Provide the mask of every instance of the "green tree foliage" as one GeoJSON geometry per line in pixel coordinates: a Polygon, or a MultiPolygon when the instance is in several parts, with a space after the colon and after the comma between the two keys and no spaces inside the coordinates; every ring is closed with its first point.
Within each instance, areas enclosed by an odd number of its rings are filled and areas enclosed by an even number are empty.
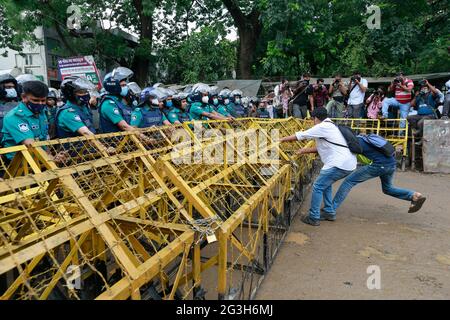
{"type": "Polygon", "coordinates": [[[354,70],[359,69],[365,74],[376,76],[388,75],[400,70],[410,73],[448,71],[450,67],[448,48],[450,44],[450,25],[448,21],[449,9],[447,0],[406,0],[402,1],[388,0],[373,1],[357,0],[335,1],[313,0],[276,0],[268,2],[268,9],[264,13],[264,33],[273,37],[266,37],[267,47],[259,62],[266,75],[279,75],[284,74],[291,75],[305,71],[324,76],[329,76],[336,72],[349,74],[354,70]],[[381,29],[368,29],[366,25],[368,16],[367,9],[370,5],[378,5],[381,9],[381,29]]]}
{"type": "Polygon", "coordinates": [[[199,31],[193,33],[185,40],[169,48],[165,48],[158,52],[160,69],[163,71],[158,77],[169,83],[182,83],[209,82],[217,80],[230,78],[235,65],[235,43],[224,38],[225,32],[219,28],[209,27],[204,27],[199,31]]]}
{"type": "Polygon", "coordinates": [[[9,0],[0,0],[0,54],[6,54],[9,49],[20,50],[24,42],[37,43],[32,30],[37,26],[42,25],[56,30],[63,40],[61,47],[53,49],[62,56],[93,54],[100,67],[110,67],[119,64],[133,68],[141,85],[148,81],[187,82],[218,80],[231,77],[231,70],[236,70],[239,78],[286,76],[293,78],[306,71],[322,76],[329,76],[336,72],[348,75],[357,68],[367,75],[378,76],[389,75],[399,70],[409,73],[422,73],[446,71],[450,69],[449,47],[450,41],[449,5],[447,0],[233,0],[9,0]],[[66,9],[72,3],[81,7],[83,29],[79,31],[68,30],[66,26],[67,16],[66,9]],[[127,42],[110,28],[100,28],[97,23],[103,20],[111,21],[112,25],[134,33],[139,39],[138,43],[127,42]],[[381,7],[381,29],[370,29],[365,25],[368,17],[367,9],[371,4],[381,7]],[[238,41],[231,42],[225,38],[233,27],[238,33],[238,41]]]}

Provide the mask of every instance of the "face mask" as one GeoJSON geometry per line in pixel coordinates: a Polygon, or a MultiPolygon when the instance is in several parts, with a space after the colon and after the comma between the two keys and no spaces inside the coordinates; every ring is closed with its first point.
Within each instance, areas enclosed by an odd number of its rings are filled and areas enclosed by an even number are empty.
{"type": "Polygon", "coordinates": [[[182,103],[181,106],[182,109],[185,110],[187,105],[187,103],[182,103]]]}
{"type": "Polygon", "coordinates": [[[76,96],[77,104],[81,106],[86,105],[88,105],[89,104],[90,96],[89,94],[87,94],[80,96],[76,96]]]}
{"type": "Polygon", "coordinates": [[[170,108],[170,107],[174,106],[173,105],[172,101],[166,101],[166,107],[170,108]]]}
{"type": "Polygon", "coordinates": [[[60,107],[64,105],[64,102],[60,101],[58,101],[56,105],[58,106],[56,107],[60,107]]]}
{"type": "Polygon", "coordinates": [[[225,105],[227,105],[231,102],[230,101],[229,99],[225,99],[224,102],[225,105]]]}
{"type": "Polygon", "coordinates": [[[10,89],[5,89],[6,93],[6,98],[15,98],[17,97],[17,93],[16,89],[12,88],[8,88],[10,89]]]}
{"type": "Polygon", "coordinates": [[[218,99],[213,99],[213,103],[214,105],[218,105],[219,103],[218,99]]]}
{"type": "Polygon", "coordinates": [[[241,99],[240,98],[236,98],[235,101],[236,104],[240,104],[241,103],[241,99]]]}
{"type": "Polygon", "coordinates": [[[34,114],[38,114],[42,112],[46,106],[45,104],[37,104],[30,102],[28,102],[27,106],[34,114]]]}
{"type": "Polygon", "coordinates": [[[151,103],[153,106],[158,106],[159,104],[159,103],[158,99],[153,99],[152,98],[151,103]]]}
{"type": "Polygon", "coordinates": [[[203,96],[202,98],[202,102],[206,104],[209,102],[209,97],[207,96],[203,96]]]}
{"type": "Polygon", "coordinates": [[[128,86],[125,86],[121,88],[121,93],[119,94],[123,97],[126,97],[128,94],[129,89],[128,86]]]}

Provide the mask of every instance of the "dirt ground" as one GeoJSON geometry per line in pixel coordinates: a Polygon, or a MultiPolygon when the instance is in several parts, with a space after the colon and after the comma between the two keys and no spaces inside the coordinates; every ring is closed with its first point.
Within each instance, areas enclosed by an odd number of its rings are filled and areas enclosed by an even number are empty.
{"type": "MultiPolygon", "coordinates": [[[[256,299],[450,299],[450,175],[433,175],[408,172],[398,172],[395,181],[398,186],[420,191],[429,198],[420,212],[413,214],[407,214],[409,203],[382,194],[380,181],[375,179],[355,187],[338,212],[337,222],[322,222],[320,227],[312,227],[301,223],[299,214],[295,219],[275,262],[259,289],[256,299]],[[381,275],[381,289],[368,290],[367,283],[369,276],[366,269],[372,265],[380,266],[381,275]]],[[[306,213],[309,207],[309,198],[301,209],[301,214],[306,213]]]]}

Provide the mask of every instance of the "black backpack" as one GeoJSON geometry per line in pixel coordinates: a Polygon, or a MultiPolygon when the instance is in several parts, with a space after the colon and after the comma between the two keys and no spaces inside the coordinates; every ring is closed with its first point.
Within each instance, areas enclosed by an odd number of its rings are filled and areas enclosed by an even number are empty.
{"type": "Polygon", "coordinates": [[[333,123],[333,124],[337,126],[339,130],[342,134],[347,143],[347,147],[346,145],[344,145],[332,142],[324,138],[320,138],[332,144],[346,148],[348,148],[352,153],[357,154],[361,154],[363,153],[363,149],[359,142],[359,141],[356,135],[350,127],[342,125],[337,125],[333,123]]]}

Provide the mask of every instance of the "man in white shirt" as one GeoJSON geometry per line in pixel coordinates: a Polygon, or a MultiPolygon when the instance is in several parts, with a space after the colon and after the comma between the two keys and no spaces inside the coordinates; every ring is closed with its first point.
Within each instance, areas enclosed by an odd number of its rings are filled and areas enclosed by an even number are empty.
{"type": "Polygon", "coordinates": [[[365,93],[368,87],[368,81],[361,77],[361,73],[358,71],[356,71],[350,81],[348,89],[349,95],[347,113],[347,118],[357,118],[355,119],[361,118],[362,113],[364,106],[365,97],[365,93]]]}
{"type": "Polygon", "coordinates": [[[323,220],[334,221],[336,214],[332,201],[332,184],[339,180],[344,178],[356,169],[357,163],[356,156],[350,152],[345,139],[337,126],[329,119],[325,107],[315,108],[311,115],[313,117],[315,126],[303,132],[298,132],[292,136],[282,138],[279,142],[290,142],[298,140],[310,139],[314,139],[316,143],[316,147],[300,149],[297,154],[318,153],[324,165],[319,175],[313,185],[310,211],[308,215],[301,219],[305,223],[314,226],[320,226],[321,212],[320,208],[323,198],[324,204],[324,213],[323,220]]]}

